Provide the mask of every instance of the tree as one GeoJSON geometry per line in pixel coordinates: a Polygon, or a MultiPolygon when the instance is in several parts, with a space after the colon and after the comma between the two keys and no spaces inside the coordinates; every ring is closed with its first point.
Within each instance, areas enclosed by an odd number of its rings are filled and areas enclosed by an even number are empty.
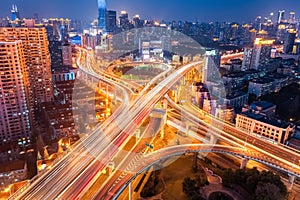
{"type": "Polygon", "coordinates": [[[282,200],[283,198],[283,197],[280,192],[280,189],[275,185],[271,183],[264,183],[260,182],[257,186],[255,191],[256,199],[257,200],[282,200]]]}
{"type": "Polygon", "coordinates": [[[190,178],[191,177],[186,177],[183,182],[182,185],[183,183],[183,192],[190,197],[194,195],[198,190],[200,189],[196,187],[196,181],[190,178]]]}

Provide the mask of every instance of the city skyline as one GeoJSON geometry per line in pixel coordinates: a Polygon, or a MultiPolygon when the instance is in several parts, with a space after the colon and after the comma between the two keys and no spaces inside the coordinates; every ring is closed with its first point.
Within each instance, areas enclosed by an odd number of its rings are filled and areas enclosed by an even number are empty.
{"type": "MultiPolygon", "coordinates": [[[[272,12],[277,15],[278,10],[284,9],[287,13],[291,11],[298,13],[300,13],[299,9],[295,9],[297,2],[296,0],[292,0],[288,2],[284,2],[277,0],[270,5],[267,1],[263,2],[256,0],[249,2],[243,2],[235,0],[226,1],[218,0],[210,2],[191,0],[191,3],[187,4],[182,0],[171,1],[167,0],[162,2],[157,0],[141,2],[137,0],[132,0],[129,2],[122,2],[110,0],[107,3],[107,10],[116,10],[119,14],[121,10],[125,10],[129,13],[129,17],[132,18],[135,14],[139,14],[143,19],[158,20],[169,20],[204,21],[226,21],[247,22],[254,19],[257,15],[265,16],[272,12]]],[[[29,0],[25,1],[17,0],[3,2],[0,9],[1,17],[11,17],[10,12],[12,4],[16,4],[20,12],[21,18],[28,18],[33,17],[36,12],[40,18],[57,17],[88,20],[97,19],[98,14],[97,9],[97,1],[90,1],[87,4],[84,0],[65,1],[63,2],[56,0],[49,2],[40,2],[36,0],[29,0]]]]}

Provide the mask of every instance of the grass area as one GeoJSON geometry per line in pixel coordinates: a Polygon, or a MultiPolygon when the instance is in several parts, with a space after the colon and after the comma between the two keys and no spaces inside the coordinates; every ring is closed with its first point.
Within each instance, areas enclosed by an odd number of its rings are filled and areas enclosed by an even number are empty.
{"type": "MultiPolygon", "coordinates": [[[[193,156],[183,156],[179,158],[174,162],[166,167],[162,169],[162,176],[165,182],[166,186],[166,188],[162,196],[164,200],[188,200],[188,198],[183,192],[182,187],[182,183],[185,177],[188,177],[195,178],[197,175],[206,177],[204,170],[201,168],[198,169],[198,172],[194,173],[192,168],[193,166],[193,156]]],[[[199,167],[199,162],[198,165],[199,167]]]]}

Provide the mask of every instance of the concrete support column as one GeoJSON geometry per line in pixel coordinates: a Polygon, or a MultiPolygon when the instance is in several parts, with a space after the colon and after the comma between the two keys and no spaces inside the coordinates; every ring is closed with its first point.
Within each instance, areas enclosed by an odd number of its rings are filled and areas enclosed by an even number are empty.
{"type": "Polygon", "coordinates": [[[212,134],[210,136],[210,144],[215,144],[216,142],[216,136],[212,134]]]}
{"type": "Polygon", "coordinates": [[[140,133],[141,133],[140,129],[138,129],[135,131],[136,143],[138,143],[140,137],[141,137],[140,133]]]}
{"type": "Polygon", "coordinates": [[[115,168],[115,164],[114,161],[110,161],[108,165],[108,171],[109,175],[111,175],[115,168]]]}
{"type": "Polygon", "coordinates": [[[296,177],[293,175],[289,174],[289,182],[288,189],[290,192],[293,188],[293,187],[295,180],[296,177]]]}
{"type": "Polygon", "coordinates": [[[249,159],[246,158],[242,158],[241,165],[240,164],[240,169],[244,169],[246,166],[249,160],[249,159]]]}
{"type": "Polygon", "coordinates": [[[188,135],[190,128],[190,124],[188,122],[186,125],[186,135],[188,135]]]}
{"type": "Polygon", "coordinates": [[[163,109],[167,110],[168,104],[168,103],[167,99],[164,99],[163,102],[163,109]]]}

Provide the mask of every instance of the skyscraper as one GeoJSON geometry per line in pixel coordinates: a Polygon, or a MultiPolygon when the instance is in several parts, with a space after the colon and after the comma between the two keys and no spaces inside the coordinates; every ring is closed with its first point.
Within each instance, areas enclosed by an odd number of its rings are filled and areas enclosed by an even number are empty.
{"type": "Polygon", "coordinates": [[[243,62],[242,67],[243,71],[245,70],[254,69],[258,70],[260,66],[261,67],[264,67],[269,61],[271,57],[271,51],[274,40],[260,38],[256,38],[254,42],[254,46],[253,49],[246,48],[245,50],[243,62]]]}
{"type": "Polygon", "coordinates": [[[48,46],[49,44],[45,28],[26,28],[22,27],[18,28],[5,27],[0,29],[0,41],[13,42],[17,40],[22,40],[24,51],[24,55],[26,63],[28,70],[30,85],[32,93],[31,97],[33,101],[34,107],[37,110],[39,103],[44,102],[50,102],[53,98],[53,90],[51,70],[51,63],[49,51],[48,46]]]}
{"type": "Polygon", "coordinates": [[[279,24],[279,23],[283,22],[284,18],[284,16],[285,10],[279,10],[278,13],[277,23],[279,24]]]}
{"type": "Polygon", "coordinates": [[[16,41],[12,42],[0,42],[0,110],[1,108],[0,117],[0,144],[8,142],[18,141],[20,139],[24,139],[28,140],[30,136],[30,113],[29,109],[30,105],[29,94],[29,84],[28,73],[25,59],[24,55],[24,51],[22,41],[16,41]]]}
{"type": "Polygon", "coordinates": [[[286,38],[284,42],[284,53],[289,54],[291,54],[293,51],[294,43],[295,45],[296,33],[297,33],[296,30],[290,29],[292,30],[289,30],[286,36],[286,38]]]}
{"type": "Polygon", "coordinates": [[[106,0],[98,0],[98,28],[101,29],[104,33],[106,30],[106,0]]]}
{"type": "Polygon", "coordinates": [[[12,5],[11,16],[12,14],[12,21],[14,21],[18,19],[20,19],[20,17],[18,9],[16,5],[12,5]]]}
{"type": "Polygon", "coordinates": [[[291,24],[294,24],[296,20],[295,17],[295,12],[290,12],[289,17],[289,21],[287,21],[291,24]]]}
{"type": "Polygon", "coordinates": [[[116,20],[117,16],[116,11],[110,10],[108,10],[106,14],[106,24],[107,32],[113,33],[116,32],[117,28],[116,20]]]}

